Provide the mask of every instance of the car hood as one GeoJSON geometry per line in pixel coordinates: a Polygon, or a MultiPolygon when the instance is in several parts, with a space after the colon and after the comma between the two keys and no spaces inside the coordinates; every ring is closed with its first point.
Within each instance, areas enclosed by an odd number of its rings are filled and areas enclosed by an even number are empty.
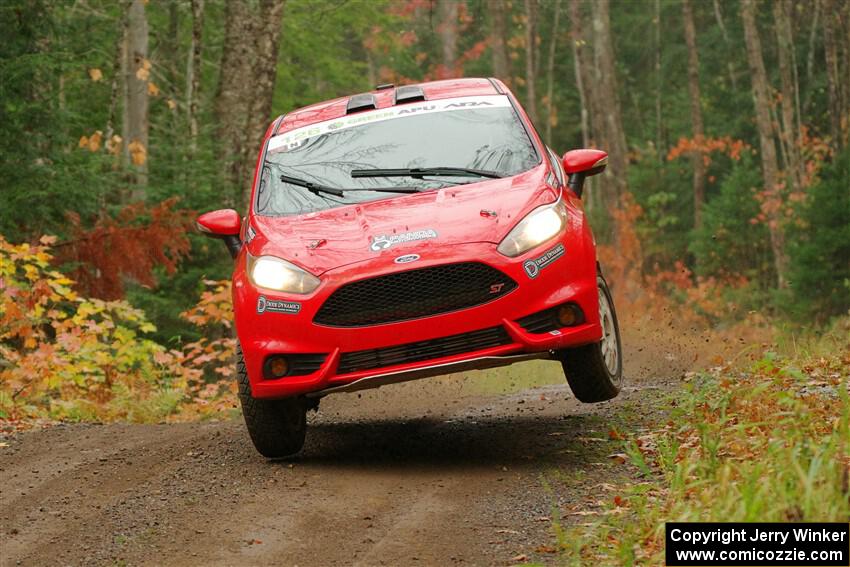
{"type": "Polygon", "coordinates": [[[252,216],[250,223],[255,235],[247,246],[252,255],[271,255],[286,259],[317,275],[338,267],[385,255],[394,258],[415,252],[420,253],[433,247],[474,242],[500,242],[513,226],[532,209],[557,198],[557,190],[544,183],[545,167],[541,166],[517,176],[345,206],[303,215],[282,217],[252,216]]]}

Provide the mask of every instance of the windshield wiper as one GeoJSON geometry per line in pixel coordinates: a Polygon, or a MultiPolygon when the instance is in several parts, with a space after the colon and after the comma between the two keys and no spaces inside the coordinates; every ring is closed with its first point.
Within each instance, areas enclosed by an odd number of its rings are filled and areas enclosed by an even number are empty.
{"type": "Polygon", "coordinates": [[[502,178],[503,176],[497,172],[477,169],[457,167],[427,167],[425,168],[393,169],[358,169],[352,170],[350,174],[352,178],[371,177],[406,177],[421,178],[425,176],[450,176],[473,177],[502,178]]]}
{"type": "Polygon", "coordinates": [[[317,196],[321,192],[341,197],[344,196],[344,192],[339,189],[315,183],[286,175],[280,175],[280,181],[305,188],[317,196]]]}
{"type": "Polygon", "coordinates": [[[280,175],[280,181],[305,188],[314,194],[324,193],[334,195],[339,197],[343,197],[344,193],[356,191],[370,191],[383,192],[406,193],[416,193],[422,190],[414,187],[377,187],[345,188],[343,189],[331,187],[297,178],[284,175],[280,175]]]}

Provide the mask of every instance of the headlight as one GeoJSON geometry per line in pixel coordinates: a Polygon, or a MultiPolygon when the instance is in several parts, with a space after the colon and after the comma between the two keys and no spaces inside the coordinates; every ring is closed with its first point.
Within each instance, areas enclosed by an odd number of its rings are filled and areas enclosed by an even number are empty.
{"type": "Polygon", "coordinates": [[[309,294],[319,286],[320,282],[318,278],[289,262],[272,256],[254,257],[247,255],[247,265],[249,277],[253,284],[259,287],[297,294],[309,294]]]}
{"type": "Polygon", "coordinates": [[[554,237],[562,231],[566,224],[567,212],[563,202],[560,198],[557,202],[536,208],[518,223],[503,240],[497,248],[501,254],[511,257],[515,257],[554,237]]]}

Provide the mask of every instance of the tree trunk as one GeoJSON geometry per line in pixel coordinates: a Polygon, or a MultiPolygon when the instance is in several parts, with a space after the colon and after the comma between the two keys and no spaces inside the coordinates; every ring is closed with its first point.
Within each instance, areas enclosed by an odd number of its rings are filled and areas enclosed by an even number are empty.
{"type": "MultiPolygon", "coordinates": [[[[833,0],[824,0],[824,42],[828,100],[828,111],[830,122],[830,133],[832,140],[831,144],[835,152],[840,151],[843,146],[843,139],[841,123],[843,106],[841,99],[842,89],[842,78],[839,60],[839,45],[840,21],[838,15],[840,5],[833,0]]],[[[848,79],[845,75],[843,80],[848,79]]]]}
{"type": "Polygon", "coordinates": [[[507,49],[506,38],[508,35],[506,19],[506,6],[504,0],[488,0],[488,12],[490,16],[490,45],[492,56],[492,66],[494,76],[500,79],[510,86],[512,76],[509,57],[507,49]]]}
{"type": "Polygon", "coordinates": [[[260,144],[272,118],[272,106],[276,76],[283,12],[285,0],[266,0],[261,2],[255,29],[257,49],[252,69],[254,78],[250,86],[254,94],[248,122],[250,138],[245,146],[243,160],[248,166],[248,188],[245,195],[247,201],[250,197],[250,182],[252,181],[250,173],[253,169],[260,144]]]}
{"type": "MultiPolygon", "coordinates": [[[[730,48],[730,40],[721,12],[719,0],[713,0],[713,3],[715,18],[721,31],[726,47],[730,48]]],[[[731,58],[727,62],[727,68],[730,78],[732,90],[734,92],[738,92],[736,76],[731,58]]]]}
{"type": "Polygon", "coordinates": [[[655,102],[656,150],[659,160],[663,163],[666,146],[664,142],[663,132],[662,97],[664,87],[663,83],[662,62],[661,5],[661,0],[655,0],[654,5],[654,19],[653,23],[654,27],[655,59],[654,63],[655,71],[655,102]]]}
{"type": "Polygon", "coordinates": [[[537,9],[537,0],[525,0],[526,30],[526,78],[526,108],[532,121],[536,124],[538,115],[537,110],[536,81],[536,70],[535,53],[537,33],[536,31],[537,9]]]}
{"type": "Polygon", "coordinates": [[[594,89],[607,142],[606,149],[609,153],[609,165],[604,174],[612,187],[610,203],[619,205],[620,199],[627,191],[627,148],[618,93],[614,52],[610,29],[609,0],[596,0],[592,3],[593,37],[595,82],[594,89]]]}
{"type": "Polygon", "coordinates": [[[788,10],[791,8],[789,0],[775,0],[772,6],[776,29],[779,66],[781,82],[781,115],[780,138],[785,149],[786,163],[786,172],[793,188],[797,191],[802,189],[803,166],[800,151],[800,142],[795,113],[796,87],[793,56],[794,47],[790,17],[788,10]]]}
{"type": "MultiPolygon", "coordinates": [[[[582,147],[588,148],[593,146],[602,147],[607,147],[607,142],[603,139],[603,130],[598,121],[599,113],[596,109],[596,99],[593,88],[593,81],[590,69],[593,65],[589,60],[589,56],[585,34],[588,27],[585,22],[581,12],[581,0],[570,0],[569,10],[570,22],[570,42],[572,46],[576,85],[578,91],[581,108],[581,127],[582,147]]],[[[595,188],[589,186],[583,197],[588,213],[594,210],[599,206],[604,207],[604,198],[595,188]]],[[[587,180],[588,185],[596,182],[596,177],[587,180]]]]}
{"type": "Polygon", "coordinates": [[[458,75],[457,64],[457,44],[458,4],[459,0],[438,0],[437,7],[439,21],[438,28],[438,33],[440,37],[442,52],[442,63],[444,70],[443,78],[454,77],[458,75]]]}
{"type": "MultiPolygon", "coordinates": [[[[699,76],[699,63],[693,12],[690,0],[683,0],[682,4],[685,36],[688,55],[688,86],[690,101],[690,109],[693,139],[697,148],[701,148],[704,141],[704,128],[701,108],[699,76]]],[[[693,168],[694,227],[701,227],[701,214],[705,199],[705,165],[702,151],[698,149],[692,154],[693,168]]]]}
{"type": "Polygon", "coordinates": [[[571,29],[570,35],[573,58],[576,87],[579,95],[580,109],[580,117],[583,147],[588,147],[590,142],[588,102],[588,88],[584,80],[586,73],[585,66],[583,29],[580,8],[580,0],[570,0],[570,7],[571,29]]]}
{"type": "Polygon", "coordinates": [[[552,142],[551,139],[553,122],[555,121],[554,94],[554,75],[555,59],[559,29],[559,24],[561,4],[561,0],[555,0],[553,23],[551,32],[547,66],[547,93],[546,97],[547,105],[546,138],[546,143],[551,146],[552,142]]]}
{"type": "Polygon", "coordinates": [[[809,35],[807,56],[806,63],[806,89],[802,108],[802,112],[807,115],[813,89],[811,88],[815,61],[816,48],[815,43],[817,36],[817,32],[819,28],[819,18],[821,7],[821,0],[813,0],[814,9],[814,13],[811,24],[809,35]]]}
{"type": "Polygon", "coordinates": [[[126,142],[130,155],[129,166],[132,173],[133,188],[130,197],[132,201],[145,200],[148,171],[147,154],[149,138],[148,99],[148,80],[150,64],[148,60],[148,27],[143,0],[133,0],[130,4],[128,13],[127,58],[127,97],[126,101],[127,135],[126,142]]]}
{"type": "Polygon", "coordinates": [[[186,76],[186,105],[190,136],[190,159],[197,155],[197,142],[199,130],[198,123],[198,100],[200,96],[200,85],[202,73],[202,43],[204,8],[204,0],[191,0],[192,20],[192,34],[186,76]]]}
{"type": "MultiPolygon", "coordinates": [[[[105,131],[105,139],[110,142],[114,134],[119,100],[121,98],[126,105],[126,90],[124,87],[126,83],[126,42],[128,30],[128,6],[121,3],[120,32],[119,42],[116,48],[116,52],[113,60],[112,79],[110,89],[110,100],[109,111],[105,131]]],[[[126,138],[124,138],[122,143],[126,144],[126,138]]],[[[122,134],[124,133],[122,122],[122,134]]]]}
{"type": "Polygon", "coordinates": [[[763,209],[767,215],[767,221],[779,288],[785,288],[787,284],[787,270],[788,262],[786,254],[784,228],[782,224],[782,202],[779,185],[778,166],[773,127],[770,115],[770,89],[764,64],[760,39],[755,19],[755,0],[741,0],[741,11],[752,85],[752,92],[761,151],[765,198],[763,209]]]}
{"type": "Polygon", "coordinates": [[[224,170],[224,177],[239,192],[234,195],[233,202],[247,203],[251,190],[254,151],[258,149],[269,120],[276,72],[284,0],[261,0],[256,3],[237,1],[227,3],[224,46],[220,69],[220,78],[214,107],[218,123],[219,152],[224,170]]]}

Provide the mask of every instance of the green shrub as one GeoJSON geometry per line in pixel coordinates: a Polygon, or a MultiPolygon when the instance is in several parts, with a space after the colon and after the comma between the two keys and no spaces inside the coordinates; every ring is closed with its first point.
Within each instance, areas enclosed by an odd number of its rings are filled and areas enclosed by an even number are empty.
{"type": "Polygon", "coordinates": [[[791,298],[790,309],[796,318],[824,322],[830,317],[846,313],[850,307],[850,148],[822,170],[820,181],[810,188],[806,201],[798,208],[799,222],[789,233],[790,279],[791,298]]]}

